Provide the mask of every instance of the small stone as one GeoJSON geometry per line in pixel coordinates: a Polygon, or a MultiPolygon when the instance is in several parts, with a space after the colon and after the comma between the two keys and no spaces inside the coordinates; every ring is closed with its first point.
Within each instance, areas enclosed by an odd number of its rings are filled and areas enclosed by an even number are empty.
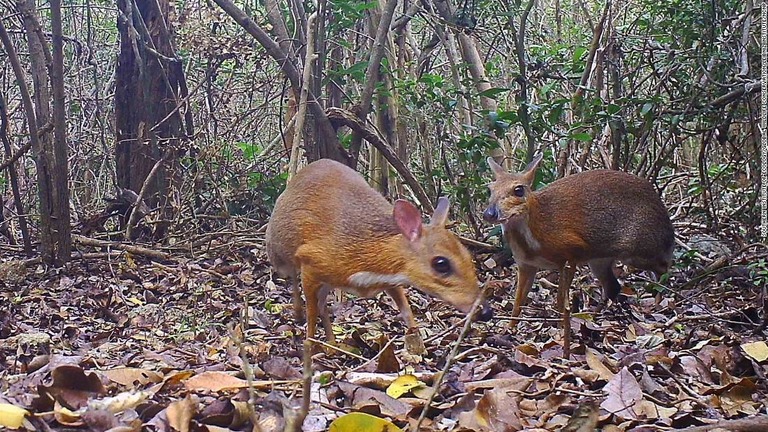
{"type": "Polygon", "coordinates": [[[496,261],[492,258],[489,258],[483,262],[483,264],[486,268],[491,269],[495,268],[497,265],[496,261]]]}

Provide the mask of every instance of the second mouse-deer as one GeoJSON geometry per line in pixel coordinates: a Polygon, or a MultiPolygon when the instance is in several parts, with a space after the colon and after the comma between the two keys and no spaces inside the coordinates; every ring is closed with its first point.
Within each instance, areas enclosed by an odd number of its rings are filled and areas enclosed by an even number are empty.
{"type": "MultiPolygon", "coordinates": [[[[616,260],[643,270],[649,270],[659,276],[667,271],[671,262],[674,243],[674,232],[668,213],[659,196],[648,181],[632,174],[610,170],[592,170],[564,177],[535,192],[532,187],[536,171],[541,159],[540,154],[521,173],[510,173],[488,157],[488,162],[496,179],[490,184],[491,198],[483,216],[486,221],[502,224],[503,234],[511,249],[518,266],[518,274],[513,316],[518,317],[538,269],[559,269],[563,279],[566,263],[573,265],[588,264],[593,273],[602,284],[604,300],[616,299],[622,289],[612,270],[616,260]]],[[[562,311],[566,300],[558,294],[558,309],[562,311]]]]}
{"type": "MultiPolygon", "coordinates": [[[[448,211],[448,200],[441,197],[429,224],[423,225],[420,211],[408,201],[398,200],[392,205],[366,183],[362,176],[347,166],[325,158],[307,165],[291,180],[277,201],[266,231],[266,247],[269,260],[278,273],[292,279],[294,313],[298,321],[302,318],[303,307],[297,278],[300,274],[306,300],[307,338],[314,338],[317,316],[321,316],[328,341],[335,342],[331,322],[326,311],[326,298],[330,289],[337,288],[369,298],[384,290],[392,297],[409,329],[415,330],[416,323],[403,287],[411,285],[426,293],[449,302],[466,313],[481,294],[472,257],[456,236],[445,228],[448,211]]],[[[492,314],[491,308],[484,302],[479,318],[488,320],[492,314]]]]}

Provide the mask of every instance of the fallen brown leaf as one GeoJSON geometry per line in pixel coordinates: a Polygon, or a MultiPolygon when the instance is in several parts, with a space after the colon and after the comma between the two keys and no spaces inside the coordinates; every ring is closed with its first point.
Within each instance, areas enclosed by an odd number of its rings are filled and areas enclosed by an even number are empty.
{"type": "Polygon", "coordinates": [[[472,411],[460,413],[458,417],[460,425],[464,428],[479,432],[511,432],[521,430],[523,426],[520,417],[520,411],[518,405],[518,399],[508,395],[505,390],[496,389],[486,391],[478,402],[476,407],[472,411]]]}
{"type": "Polygon", "coordinates": [[[166,411],[169,424],[172,428],[180,432],[190,432],[190,423],[197,412],[197,402],[194,397],[188,395],[186,398],[172,402],[168,407],[166,411]]]}
{"type": "Polygon", "coordinates": [[[628,419],[638,419],[638,414],[635,410],[635,405],[643,399],[642,391],[638,382],[625,366],[617,375],[604,386],[603,391],[607,394],[607,398],[601,403],[600,407],[613,414],[621,418],[628,419]]]}
{"type": "Polygon", "coordinates": [[[225,390],[234,390],[248,387],[247,381],[233,376],[227,373],[215,371],[207,371],[189,378],[184,382],[185,386],[188,390],[207,390],[213,392],[217,392],[225,390]]]}
{"type": "Polygon", "coordinates": [[[573,415],[566,425],[559,432],[592,432],[596,429],[599,418],[599,404],[594,400],[590,399],[581,403],[575,410],[573,415]]]}
{"type": "Polygon", "coordinates": [[[112,381],[125,386],[146,385],[150,383],[157,383],[163,380],[162,376],[156,372],[140,368],[134,368],[125,367],[108,370],[102,370],[99,373],[107,377],[112,381]]]}

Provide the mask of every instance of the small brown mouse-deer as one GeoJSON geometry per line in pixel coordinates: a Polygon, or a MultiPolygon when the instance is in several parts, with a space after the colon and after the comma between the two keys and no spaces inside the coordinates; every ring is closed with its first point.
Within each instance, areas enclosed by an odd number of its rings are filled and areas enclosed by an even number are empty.
{"type": "MultiPolygon", "coordinates": [[[[408,201],[398,200],[392,205],[366,183],[361,174],[342,164],[326,158],[309,164],[297,173],[277,200],[266,231],[266,247],[269,260],[280,275],[292,278],[294,316],[300,322],[303,317],[303,306],[297,278],[300,274],[306,300],[307,338],[314,338],[317,316],[321,316],[327,339],[332,343],[336,342],[326,308],[326,299],[330,289],[336,288],[369,298],[384,290],[392,297],[410,331],[416,330],[416,323],[403,287],[411,285],[426,293],[444,300],[466,313],[481,294],[472,257],[455,235],[445,228],[449,202],[441,197],[429,224],[423,225],[420,211],[408,201]]],[[[493,310],[484,302],[478,318],[489,320],[493,310]]]]}
{"type": "MultiPolygon", "coordinates": [[[[674,242],[673,227],[666,209],[657,193],[648,181],[632,174],[610,170],[592,170],[564,177],[535,192],[531,187],[541,158],[540,154],[520,173],[510,173],[488,157],[488,162],[496,179],[489,186],[491,194],[489,205],[483,215],[485,221],[502,224],[503,232],[518,265],[518,274],[513,316],[518,316],[538,269],[561,269],[561,278],[572,276],[570,267],[586,263],[602,285],[604,300],[615,300],[622,289],[613,272],[613,267],[616,260],[643,270],[649,270],[660,276],[667,271],[671,262],[674,242]],[[568,276],[564,273],[566,263],[570,263],[568,276]]],[[[565,300],[558,294],[558,310],[563,311],[565,300]]]]}

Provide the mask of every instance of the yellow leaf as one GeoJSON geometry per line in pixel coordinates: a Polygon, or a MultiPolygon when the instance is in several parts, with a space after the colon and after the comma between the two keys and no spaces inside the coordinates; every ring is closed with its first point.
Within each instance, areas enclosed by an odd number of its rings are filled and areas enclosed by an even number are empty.
{"type": "Polygon", "coordinates": [[[62,405],[56,402],[54,408],[54,417],[56,421],[64,425],[76,427],[84,425],[84,422],[81,417],[81,413],[78,411],[73,411],[62,405]]]}
{"type": "Polygon", "coordinates": [[[109,412],[115,414],[134,408],[148,399],[152,395],[148,392],[142,391],[131,391],[121,393],[113,397],[109,397],[98,400],[92,400],[88,405],[88,410],[104,410],[109,412]]]}
{"type": "Polygon", "coordinates": [[[586,321],[592,322],[596,321],[593,313],[581,312],[571,314],[572,319],[573,318],[577,318],[582,319],[586,321]]]}
{"type": "Polygon", "coordinates": [[[130,297],[126,299],[135,305],[140,306],[144,304],[144,303],[142,300],[135,297],[130,297]]]}
{"type": "Polygon", "coordinates": [[[387,395],[395,399],[400,397],[404,394],[415,388],[426,385],[424,383],[418,380],[415,376],[409,374],[407,375],[403,375],[394,380],[388,387],[386,391],[387,395]]]}
{"type": "Polygon", "coordinates": [[[387,420],[367,414],[358,412],[353,412],[340,417],[333,421],[330,426],[329,432],[402,432],[402,430],[387,420]]]}
{"type": "Polygon", "coordinates": [[[762,362],[768,359],[768,345],[763,341],[757,341],[759,342],[746,343],[741,345],[746,355],[753,359],[757,362],[762,362]]]}
{"type": "Polygon", "coordinates": [[[230,426],[237,428],[243,425],[247,421],[249,420],[251,412],[251,405],[247,402],[232,400],[232,403],[234,407],[234,416],[230,426]]]}
{"type": "Polygon", "coordinates": [[[0,403],[0,425],[12,429],[17,429],[22,426],[25,416],[29,414],[28,411],[20,407],[13,405],[4,403],[0,403]]]}

